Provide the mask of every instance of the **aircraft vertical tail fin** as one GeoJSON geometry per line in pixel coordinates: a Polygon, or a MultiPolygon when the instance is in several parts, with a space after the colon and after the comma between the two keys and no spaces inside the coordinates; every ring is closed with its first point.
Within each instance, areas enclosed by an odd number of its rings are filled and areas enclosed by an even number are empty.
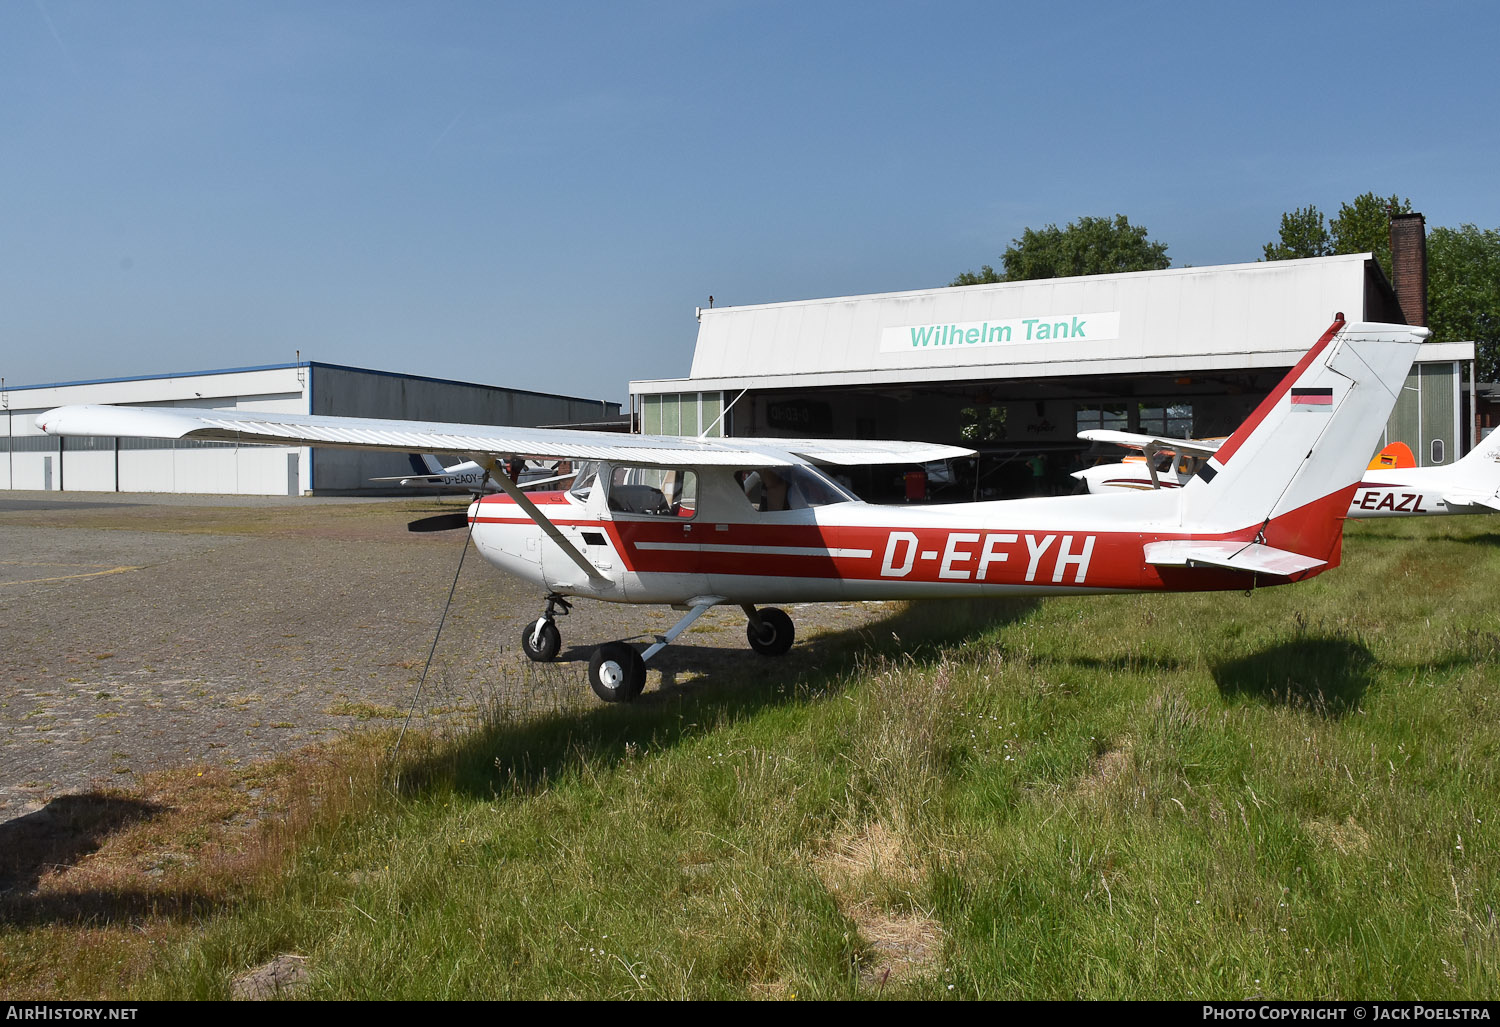
{"type": "Polygon", "coordinates": [[[1397,469],[1414,468],[1418,465],[1410,448],[1405,442],[1397,441],[1387,445],[1375,456],[1367,466],[1368,470],[1397,469]]]}
{"type": "Polygon", "coordinates": [[[1178,492],[1181,521],[1190,531],[1227,535],[1249,532],[1263,544],[1337,565],[1343,518],[1418,348],[1429,331],[1408,325],[1335,322],[1230,438],[1201,467],[1195,479],[1178,492]]]}
{"type": "Polygon", "coordinates": [[[1500,430],[1495,430],[1479,442],[1470,452],[1443,471],[1444,480],[1443,499],[1450,507],[1469,507],[1500,511],[1500,430]]]}
{"type": "Polygon", "coordinates": [[[1465,469],[1479,476],[1479,481],[1492,487],[1500,485],[1500,429],[1495,429],[1482,439],[1463,457],[1452,466],[1465,469]]]}

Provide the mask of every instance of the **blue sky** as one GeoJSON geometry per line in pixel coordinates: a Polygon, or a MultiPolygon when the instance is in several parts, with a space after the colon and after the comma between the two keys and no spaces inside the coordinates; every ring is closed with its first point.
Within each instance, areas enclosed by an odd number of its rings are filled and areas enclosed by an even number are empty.
{"type": "Polygon", "coordinates": [[[1500,226],[1500,76],[1494,59],[1500,4],[1470,3],[800,3],[168,2],[162,0],[0,0],[0,371],[11,385],[281,362],[306,358],[623,401],[628,380],[687,374],[700,303],[743,304],[937,286],[998,256],[1024,228],[1122,212],[1168,246],[1174,265],[1255,260],[1285,211],[1312,202],[1328,213],[1365,190],[1409,197],[1430,225],[1500,226]]]}

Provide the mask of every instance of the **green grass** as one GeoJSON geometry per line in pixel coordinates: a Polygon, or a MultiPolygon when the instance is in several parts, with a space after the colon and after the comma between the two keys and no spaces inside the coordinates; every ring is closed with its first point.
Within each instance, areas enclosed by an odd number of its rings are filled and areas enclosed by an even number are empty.
{"type": "Polygon", "coordinates": [[[1500,634],[1495,607],[1500,517],[1351,523],[1342,569],[1302,585],[1243,593],[916,605],[862,637],[820,642],[825,665],[788,678],[747,653],[743,671],[626,707],[495,715],[480,731],[407,753],[392,790],[370,763],[330,775],[321,810],[256,878],[164,943],[125,986],[140,997],[228,997],[232,978],[285,952],[307,956],[306,997],[329,998],[937,998],[1445,998],[1494,996],[1500,976],[1500,709],[1500,634]]]}

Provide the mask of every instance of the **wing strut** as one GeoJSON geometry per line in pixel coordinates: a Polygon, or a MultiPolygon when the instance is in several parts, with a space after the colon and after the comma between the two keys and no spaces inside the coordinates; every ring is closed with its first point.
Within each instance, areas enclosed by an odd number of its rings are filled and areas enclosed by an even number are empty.
{"type": "Polygon", "coordinates": [[[505,472],[493,454],[474,454],[473,459],[487,470],[490,476],[506,495],[510,497],[544,533],[556,543],[567,556],[585,572],[591,581],[601,582],[608,581],[587,559],[583,554],[536,506],[519,488],[505,472]]]}
{"type": "Polygon", "coordinates": [[[1145,444],[1142,448],[1153,489],[1159,490],[1161,486],[1156,466],[1156,460],[1159,450],[1156,443],[1152,441],[1145,444]]]}

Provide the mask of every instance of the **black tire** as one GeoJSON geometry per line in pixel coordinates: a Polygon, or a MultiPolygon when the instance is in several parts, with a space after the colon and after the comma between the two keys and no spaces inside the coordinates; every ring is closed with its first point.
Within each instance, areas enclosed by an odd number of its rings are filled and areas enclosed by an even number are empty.
{"type": "Polygon", "coordinates": [[[779,656],[788,651],[794,642],[794,626],[790,617],[780,609],[767,608],[757,611],[761,624],[759,631],[754,623],[747,624],[747,638],[751,647],[758,653],[768,656],[779,656]]]}
{"type": "Polygon", "coordinates": [[[645,665],[640,655],[633,647],[621,642],[611,642],[600,646],[594,651],[589,664],[589,681],[596,695],[605,702],[628,702],[637,697],[644,688],[646,677],[645,665]]]}
{"type": "Polygon", "coordinates": [[[559,652],[561,644],[560,631],[552,620],[545,618],[538,618],[541,622],[537,641],[533,645],[533,634],[538,632],[538,621],[530,622],[523,628],[521,639],[523,650],[528,658],[535,662],[551,662],[559,652]]]}

